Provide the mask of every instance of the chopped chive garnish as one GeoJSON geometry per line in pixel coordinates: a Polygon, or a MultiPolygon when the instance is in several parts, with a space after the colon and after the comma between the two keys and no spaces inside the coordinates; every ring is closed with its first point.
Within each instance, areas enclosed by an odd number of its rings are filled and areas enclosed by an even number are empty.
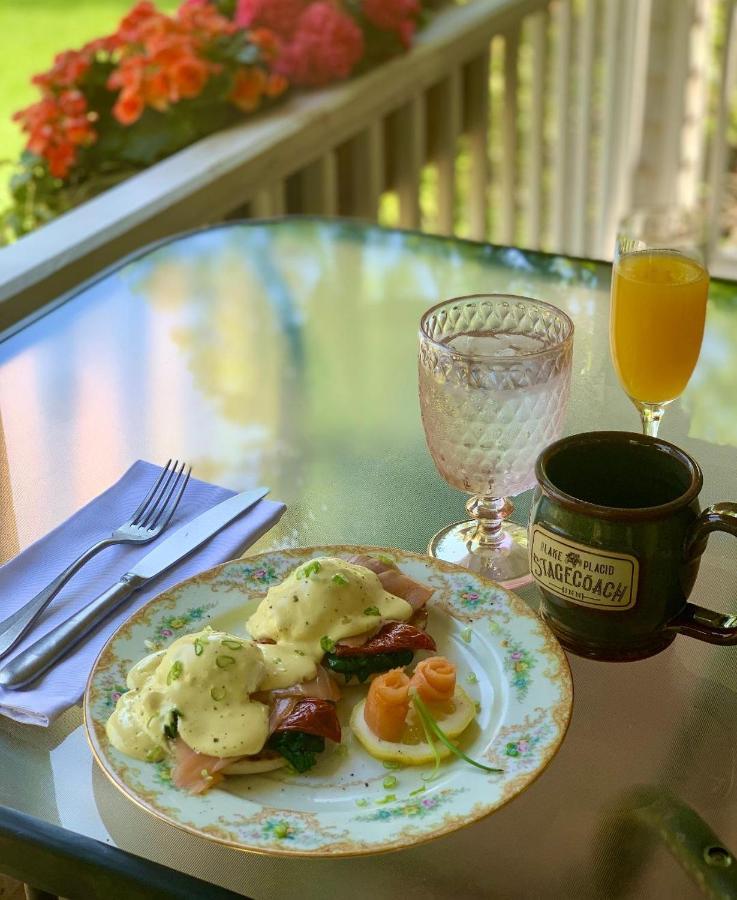
{"type": "Polygon", "coordinates": [[[376,554],[375,558],[386,565],[392,567],[396,567],[395,561],[390,557],[384,554],[376,554]]]}
{"type": "Polygon", "coordinates": [[[210,694],[213,700],[217,701],[221,701],[225,698],[226,694],[226,688],[223,686],[218,686],[211,688],[210,694]]]}
{"type": "Polygon", "coordinates": [[[379,616],[381,615],[380,611],[377,606],[368,606],[363,612],[364,615],[371,616],[379,616]]]}
{"type": "Polygon", "coordinates": [[[321,566],[318,560],[313,560],[306,565],[303,570],[303,577],[309,577],[310,575],[319,573],[321,569],[321,566]]]}
{"type": "Polygon", "coordinates": [[[396,801],[396,794],[388,794],[379,800],[375,801],[376,805],[384,805],[396,801]]]}
{"type": "Polygon", "coordinates": [[[472,759],[460,750],[449,738],[436,721],[421,698],[416,693],[412,697],[412,702],[423,724],[455,755],[459,758],[480,769],[493,774],[500,774],[504,771],[497,768],[493,768],[472,759]]]}
{"type": "Polygon", "coordinates": [[[369,800],[365,798],[360,798],[355,800],[355,803],[357,807],[359,807],[363,808],[369,806],[369,800]]]}
{"type": "Polygon", "coordinates": [[[229,648],[229,649],[236,650],[242,649],[243,645],[241,642],[235,640],[229,639],[224,639],[220,642],[225,646],[229,648]]]}
{"type": "Polygon", "coordinates": [[[325,635],[320,638],[320,645],[322,650],[327,653],[332,652],[335,648],[335,642],[329,636],[325,635]]]}
{"type": "Polygon", "coordinates": [[[151,749],[146,753],[145,757],[147,762],[155,763],[159,762],[163,760],[165,756],[165,752],[162,747],[158,746],[151,749]]]}
{"type": "Polygon", "coordinates": [[[345,576],[340,573],[335,573],[332,577],[332,582],[337,585],[342,586],[349,584],[349,580],[345,576]]]}
{"type": "Polygon", "coordinates": [[[394,761],[390,761],[388,760],[383,762],[383,768],[391,770],[395,770],[403,768],[401,763],[394,761]]]}
{"type": "Polygon", "coordinates": [[[204,643],[201,639],[197,638],[194,641],[194,651],[196,656],[202,655],[204,648],[204,643]]]}
{"type": "Polygon", "coordinates": [[[306,654],[301,650],[297,649],[294,649],[294,652],[296,655],[303,656],[306,654]]]}
{"type": "Polygon", "coordinates": [[[461,631],[460,635],[463,641],[470,644],[472,637],[472,630],[469,626],[461,631]]]}
{"type": "Polygon", "coordinates": [[[466,677],[466,681],[470,684],[476,684],[478,683],[478,679],[475,673],[473,672],[469,672],[466,677]]]}
{"type": "Polygon", "coordinates": [[[278,839],[282,839],[286,838],[289,834],[289,825],[284,822],[280,822],[275,825],[274,830],[274,834],[278,839]]]}
{"type": "Polygon", "coordinates": [[[227,668],[235,663],[235,659],[231,656],[220,654],[216,658],[216,665],[220,668],[227,668]]]}
{"type": "Polygon", "coordinates": [[[428,775],[423,774],[421,777],[423,781],[429,782],[434,780],[438,777],[441,758],[432,734],[422,715],[417,714],[425,735],[426,741],[431,748],[434,758],[434,764],[432,772],[428,775]]]}
{"type": "Polygon", "coordinates": [[[417,796],[417,795],[425,792],[426,791],[426,787],[427,786],[423,785],[418,788],[410,792],[409,791],[409,796],[417,796]]]}
{"type": "Polygon", "coordinates": [[[382,782],[384,789],[389,790],[395,788],[398,782],[396,776],[391,775],[385,777],[382,782]]]}
{"type": "Polygon", "coordinates": [[[167,684],[171,684],[173,681],[177,680],[181,677],[183,670],[183,665],[181,661],[177,660],[172,666],[167,676],[167,684]]]}

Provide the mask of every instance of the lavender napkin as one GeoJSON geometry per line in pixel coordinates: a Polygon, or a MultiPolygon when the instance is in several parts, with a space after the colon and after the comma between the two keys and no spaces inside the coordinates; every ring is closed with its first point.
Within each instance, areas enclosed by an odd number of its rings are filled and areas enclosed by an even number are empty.
{"type": "MultiPolygon", "coordinates": [[[[80,702],[92,664],[106,640],[134,611],[166,588],[213,566],[238,556],[276,523],[286,509],[283,503],[263,500],[218,533],[194,553],[145,586],[122,605],[104,624],[41,679],[27,688],[15,690],[0,689],[0,714],[23,723],[47,726],[66,709],[80,702]]],[[[0,568],[0,618],[5,618],[34,596],[85,549],[109,534],[130,516],[160,473],[160,467],[139,460],[112,486],[62,524],[0,568]]],[[[157,540],[145,545],[121,545],[104,550],[77,573],[56,598],[22,643],[5,660],[26,648],[112,584],[160,541],[191,519],[232,495],[232,491],[192,478],[168,528],[157,540]]]]}

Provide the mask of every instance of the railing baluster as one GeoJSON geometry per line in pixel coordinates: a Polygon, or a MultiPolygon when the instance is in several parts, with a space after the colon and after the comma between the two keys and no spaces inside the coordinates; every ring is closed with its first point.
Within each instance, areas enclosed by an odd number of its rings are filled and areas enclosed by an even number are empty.
{"type": "Polygon", "coordinates": [[[489,133],[489,50],[482,55],[473,60],[465,68],[465,79],[466,123],[470,161],[470,178],[468,202],[467,204],[470,235],[475,240],[486,240],[488,232],[489,133]]]}
{"type": "Polygon", "coordinates": [[[704,125],[708,120],[709,113],[708,98],[713,39],[717,19],[714,0],[695,0],[695,15],[690,40],[691,62],[686,90],[684,117],[684,125],[682,133],[681,185],[680,196],[684,206],[694,206],[701,198],[701,190],[705,177],[704,162],[707,135],[704,125]]]}
{"type": "Polygon", "coordinates": [[[577,76],[579,85],[578,106],[578,116],[574,159],[575,163],[573,185],[574,192],[573,203],[573,225],[570,248],[573,253],[582,256],[587,255],[590,244],[589,213],[591,193],[590,175],[592,110],[593,67],[596,12],[596,0],[585,0],[585,5],[579,21],[578,62],[577,76]]]}
{"type": "Polygon", "coordinates": [[[721,233],[724,182],[727,171],[728,131],[733,91],[737,77],[737,6],[734,0],[728,0],[725,11],[725,32],[721,70],[720,88],[715,127],[709,163],[709,231],[708,240],[710,254],[714,252],[718,246],[721,233]]]}
{"type": "Polygon", "coordinates": [[[544,150],[545,87],[547,72],[547,38],[549,23],[549,15],[547,9],[530,18],[530,34],[532,58],[532,84],[531,113],[527,178],[528,182],[528,206],[527,217],[528,245],[538,250],[542,244],[542,216],[543,194],[544,150]]]}
{"type": "Polygon", "coordinates": [[[610,210],[614,200],[613,192],[616,181],[614,170],[615,143],[618,139],[617,124],[619,117],[619,107],[622,101],[619,81],[620,63],[623,53],[622,42],[619,40],[622,16],[622,0],[610,0],[604,4],[604,28],[603,35],[604,61],[602,103],[601,149],[597,175],[597,184],[598,222],[596,244],[597,253],[606,253],[611,252],[608,247],[610,235],[610,210]]]}
{"type": "Polygon", "coordinates": [[[518,22],[504,34],[504,115],[502,173],[502,240],[506,245],[515,243],[516,220],[517,156],[518,83],[518,59],[520,27],[518,22]]]}
{"type": "Polygon", "coordinates": [[[300,199],[300,213],[331,216],[337,214],[337,168],[334,150],[330,150],[314,162],[305,167],[301,172],[300,199]]]}
{"type": "Polygon", "coordinates": [[[258,192],[250,201],[251,216],[255,218],[268,218],[284,215],[285,207],[285,182],[280,180],[258,192]]]}
{"type": "Polygon", "coordinates": [[[339,189],[338,206],[341,214],[367,219],[375,220],[377,216],[379,198],[384,188],[383,128],[381,119],[376,119],[365,129],[341,147],[338,157],[338,179],[339,189]]]}
{"type": "Polygon", "coordinates": [[[553,165],[552,244],[558,251],[566,251],[568,244],[568,225],[570,206],[569,173],[569,82],[571,31],[571,0],[559,0],[556,12],[557,41],[554,78],[556,111],[556,135],[553,165]]]}
{"type": "Polygon", "coordinates": [[[430,92],[427,114],[428,118],[428,150],[437,167],[438,189],[438,225],[440,233],[450,235],[454,233],[456,186],[456,174],[455,169],[458,139],[461,129],[462,105],[462,86],[460,71],[456,69],[430,92]]]}
{"type": "Polygon", "coordinates": [[[419,194],[421,172],[425,159],[426,135],[426,115],[424,94],[419,94],[392,116],[391,130],[393,143],[394,170],[399,206],[399,222],[401,228],[416,229],[421,225],[420,199],[419,194]]]}

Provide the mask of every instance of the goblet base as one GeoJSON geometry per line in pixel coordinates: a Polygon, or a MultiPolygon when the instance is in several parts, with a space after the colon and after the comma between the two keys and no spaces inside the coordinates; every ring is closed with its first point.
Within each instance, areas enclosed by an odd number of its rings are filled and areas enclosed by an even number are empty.
{"type": "Polygon", "coordinates": [[[508,588],[520,587],[533,581],[529,566],[527,528],[506,521],[501,527],[502,537],[498,544],[492,546],[480,544],[477,538],[479,521],[471,520],[452,524],[439,531],[429,542],[428,553],[432,557],[462,566],[508,588]]]}

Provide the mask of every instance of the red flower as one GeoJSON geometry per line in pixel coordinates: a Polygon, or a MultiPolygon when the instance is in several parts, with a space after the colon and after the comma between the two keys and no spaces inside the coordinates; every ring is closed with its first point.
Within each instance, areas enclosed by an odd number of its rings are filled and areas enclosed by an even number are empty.
{"type": "Polygon", "coordinates": [[[348,77],[363,55],[363,35],[353,18],[342,12],[328,0],[321,0],[311,4],[300,16],[293,39],[286,48],[279,62],[279,69],[297,85],[317,86],[348,77]]]}
{"type": "Polygon", "coordinates": [[[131,125],[140,118],[144,108],[144,102],[141,94],[124,90],[120,94],[113,108],[113,114],[118,121],[124,125],[131,125]]]}
{"type": "Polygon", "coordinates": [[[184,98],[194,98],[200,94],[208,78],[209,73],[206,64],[193,55],[182,59],[171,68],[171,78],[178,96],[184,98]]]}
{"type": "Polygon", "coordinates": [[[404,47],[409,48],[417,25],[417,18],[421,11],[420,3],[416,0],[363,0],[362,11],[367,20],[376,27],[382,30],[394,32],[398,35],[404,47]]]}
{"type": "Polygon", "coordinates": [[[310,5],[310,0],[238,0],[234,21],[240,28],[261,27],[268,28],[284,39],[291,39],[295,31],[299,17],[310,5]]]}

